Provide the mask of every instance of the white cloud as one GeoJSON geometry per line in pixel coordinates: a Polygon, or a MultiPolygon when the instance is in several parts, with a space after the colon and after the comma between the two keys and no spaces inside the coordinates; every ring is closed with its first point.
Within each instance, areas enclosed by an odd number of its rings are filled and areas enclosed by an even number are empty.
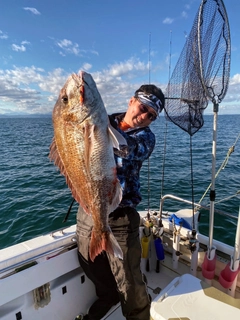
{"type": "Polygon", "coordinates": [[[62,49],[59,53],[60,55],[65,56],[68,54],[74,54],[74,55],[83,57],[85,55],[89,53],[96,55],[99,55],[97,51],[93,50],[90,50],[80,49],[78,44],[76,43],[71,42],[73,41],[66,39],[62,39],[64,40],[56,41],[56,45],[62,49]]]}
{"type": "Polygon", "coordinates": [[[56,44],[60,47],[63,48],[65,48],[71,46],[72,46],[72,41],[65,39],[62,40],[56,44]]]}
{"type": "Polygon", "coordinates": [[[31,43],[29,42],[25,40],[26,41],[22,41],[21,43],[22,45],[29,44],[31,43]]]}
{"type": "Polygon", "coordinates": [[[183,18],[187,18],[188,16],[187,12],[185,11],[184,10],[181,14],[181,15],[183,18]]]}
{"type": "Polygon", "coordinates": [[[61,88],[66,80],[68,75],[65,73],[63,69],[59,68],[57,68],[50,72],[48,72],[48,74],[41,77],[40,81],[38,82],[38,86],[45,92],[49,92],[56,95],[55,96],[56,98],[61,88]]]}
{"type": "MultiPolygon", "coordinates": [[[[53,69],[50,73],[40,68],[34,66],[21,68],[14,66],[13,69],[0,70],[0,113],[6,112],[5,108],[8,106],[9,110],[28,113],[51,113],[60,91],[69,75],[62,68],[53,69]]],[[[126,110],[130,98],[139,87],[144,83],[148,81],[148,63],[135,58],[132,58],[125,61],[109,65],[108,68],[97,71],[91,73],[98,87],[100,93],[102,97],[108,113],[119,112],[126,110]]],[[[238,110],[236,105],[239,105],[240,95],[240,74],[235,74],[230,80],[229,88],[226,96],[223,102],[224,110],[238,110]]],[[[166,84],[158,83],[159,68],[154,76],[155,70],[153,68],[151,77],[156,78],[152,82],[159,86],[165,91],[166,84]]],[[[83,63],[81,69],[87,71],[94,68],[90,63],[83,63]]]]}
{"type": "Polygon", "coordinates": [[[72,41],[65,39],[64,39],[57,42],[57,46],[58,46],[63,50],[59,52],[62,56],[65,56],[67,54],[73,54],[77,56],[80,54],[79,45],[76,43],[72,43],[72,41]]]}
{"type": "Polygon", "coordinates": [[[223,100],[221,104],[223,106],[225,106],[221,109],[225,111],[223,112],[226,113],[239,114],[240,92],[240,74],[236,74],[230,79],[228,89],[226,95],[223,100]]]}
{"type": "MultiPolygon", "coordinates": [[[[43,69],[32,66],[33,67],[29,67],[21,68],[15,67],[10,70],[0,70],[0,106],[2,101],[4,106],[8,105],[8,111],[13,111],[28,113],[37,113],[41,112],[45,113],[49,112],[49,106],[44,101],[44,91],[43,93],[40,87],[40,84],[45,82],[44,71],[43,69]]],[[[0,108],[0,113],[2,113],[4,109],[0,108]]]]}
{"type": "Polygon", "coordinates": [[[99,54],[97,51],[93,50],[89,50],[89,52],[93,54],[98,56],[99,54]]]}
{"type": "MultiPolygon", "coordinates": [[[[98,87],[100,93],[102,97],[106,108],[109,113],[123,111],[127,109],[129,99],[134,95],[134,93],[146,80],[148,72],[148,63],[145,63],[136,58],[132,58],[122,62],[111,65],[106,69],[97,72],[93,72],[92,75],[98,87]],[[145,81],[138,80],[136,83],[136,79],[142,78],[145,78],[145,81]]],[[[163,86],[154,81],[156,85],[163,86]]]]}
{"type": "Polygon", "coordinates": [[[41,13],[35,8],[27,7],[22,8],[27,11],[30,11],[31,12],[35,15],[40,15],[41,13]]]}
{"type": "Polygon", "coordinates": [[[134,59],[130,59],[124,62],[113,64],[109,69],[109,75],[116,77],[121,77],[125,75],[131,75],[132,70],[137,71],[147,71],[148,69],[148,64],[144,64],[144,63],[138,60],[134,59]]]}
{"type": "MultiPolygon", "coordinates": [[[[47,73],[42,68],[30,67],[20,68],[15,66],[10,70],[0,70],[0,113],[4,112],[3,109],[7,102],[10,106],[12,111],[16,110],[29,113],[37,113],[42,112],[47,113],[51,113],[60,90],[63,86],[69,74],[67,74],[64,70],[59,68],[47,73]]],[[[105,105],[109,112],[126,109],[128,101],[135,91],[141,84],[132,84],[131,80],[142,74],[146,73],[147,65],[136,59],[130,59],[124,62],[111,65],[106,69],[92,73],[93,77],[97,84],[105,105]]],[[[84,63],[81,69],[89,70],[93,66],[88,63],[84,63]]]]}
{"type": "Polygon", "coordinates": [[[0,39],[7,39],[8,37],[8,35],[2,31],[0,29],[0,39]]]}
{"type": "Polygon", "coordinates": [[[22,45],[18,46],[20,45],[12,44],[12,50],[14,51],[18,51],[16,52],[20,51],[22,52],[26,51],[26,47],[22,45]]]}
{"type": "Polygon", "coordinates": [[[235,74],[232,79],[231,82],[233,84],[240,84],[240,74],[235,74]]]}
{"type": "Polygon", "coordinates": [[[168,17],[163,20],[163,24],[172,24],[174,20],[174,19],[168,17]]]}
{"type": "Polygon", "coordinates": [[[92,65],[88,63],[84,63],[82,66],[81,70],[89,71],[92,67],[92,65]]]}
{"type": "Polygon", "coordinates": [[[18,51],[25,52],[26,50],[26,45],[30,44],[30,42],[26,41],[22,41],[21,44],[22,45],[12,44],[12,49],[13,51],[17,51],[18,53],[18,51]]]}

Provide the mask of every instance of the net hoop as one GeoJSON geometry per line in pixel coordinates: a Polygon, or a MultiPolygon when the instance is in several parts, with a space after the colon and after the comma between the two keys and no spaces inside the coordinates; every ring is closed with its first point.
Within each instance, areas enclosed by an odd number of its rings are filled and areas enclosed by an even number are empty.
{"type": "Polygon", "coordinates": [[[230,72],[231,48],[231,42],[229,22],[225,6],[222,0],[217,0],[211,1],[207,0],[203,0],[199,8],[198,15],[198,37],[199,63],[200,78],[202,85],[207,97],[214,103],[220,103],[225,96],[228,89],[230,72]],[[207,19],[208,23],[204,23],[207,19]]]}

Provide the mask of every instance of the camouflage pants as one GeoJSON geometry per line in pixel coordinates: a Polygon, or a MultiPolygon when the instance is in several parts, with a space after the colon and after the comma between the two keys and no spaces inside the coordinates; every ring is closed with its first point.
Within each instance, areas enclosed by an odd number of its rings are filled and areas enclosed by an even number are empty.
{"type": "Polygon", "coordinates": [[[138,212],[132,207],[118,208],[109,216],[109,225],[123,252],[123,260],[117,258],[110,254],[103,253],[97,256],[93,262],[89,259],[88,252],[89,242],[91,234],[92,224],[92,218],[88,215],[79,207],[77,218],[77,237],[79,252],[79,257],[80,263],[86,274],[95,284],[97,296],[103,300],[115,303],[120,300],[123,314],[128,320],[149,320],[150,316],[150,303],[145,282],[143,280],[143,276],[140,269],[141,253],[141,246],[139,238],[139,228],[140,218],[138,212]]]}

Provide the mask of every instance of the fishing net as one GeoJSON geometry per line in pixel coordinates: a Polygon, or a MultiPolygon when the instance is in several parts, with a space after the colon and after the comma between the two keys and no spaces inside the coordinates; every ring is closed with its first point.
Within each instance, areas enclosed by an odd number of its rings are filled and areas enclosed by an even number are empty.
{"type": "Polygon", "coordinates": [[[202,2],[199,10],[198,23],[199,25],[198,40],[200,63],[200,70],[201,74],[200,78],[205,91],[210,100],[214,103],[220,103],[224,98],[228,88],[230,69],[230,59],[231,49],[229,24],[227,14],[223,1],[218,0],[206,1],[206,0],[202,2]]]}
{"type": "Polygon", "coordinates": [[[196,15],[191,31],[187,39],[178,61],[174,69],[167,87],[167,94],[165,110],[165,114],[167,118],[192,136],[195,133],[203,126],[204,122],[203,117],[203,113],[208,104],[208,100],[211,100],[215,105],[221,102],[227,91],[229,79],[230,67],[230,33],[227,15],[223,2],[219,0],[203,0],[196,15]]]}
{"type": "MultiPolygon", "coordinates": [[[[202,0],[200,6],[193,23],[191,31],[187,39],[177,63],[170,78],[167,88],[165,111],[166,118],[174,123],[190,135],[190,148],[192,141],[192,135],[198,131],[204,124],[203,113],[207,106],[210,99],[213,104],[214,117],[213,126],[212,165],[212,179],[210,195],[209,234],[208,257],[212,257],[213,239],[214,203],[215,199],[215,175],[216,155],[217,121],[218,105],[223,99],[227,91],[228,87],[230,71],[230,54],[231,50],[230,41],[230,29],[226,10],[222,0],[202,0]]],[[[191,161],[192,197],[192,204],[194,204],[192,158],[191,161]]],[[[191,251],[196,250],[192,246],[191,251]]],[[[193,230],[195,228],[193,223],[193,230]]]]}

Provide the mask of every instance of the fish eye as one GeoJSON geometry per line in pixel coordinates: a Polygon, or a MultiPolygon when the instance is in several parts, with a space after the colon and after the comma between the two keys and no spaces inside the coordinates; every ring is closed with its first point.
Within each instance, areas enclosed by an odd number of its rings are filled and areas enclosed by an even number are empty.
{"type": "Polygon", "coordinates": [[[67,95],[64,95],[62,98],[63,103],[67,103],[68,102],[68,98],[67,95]]]}

